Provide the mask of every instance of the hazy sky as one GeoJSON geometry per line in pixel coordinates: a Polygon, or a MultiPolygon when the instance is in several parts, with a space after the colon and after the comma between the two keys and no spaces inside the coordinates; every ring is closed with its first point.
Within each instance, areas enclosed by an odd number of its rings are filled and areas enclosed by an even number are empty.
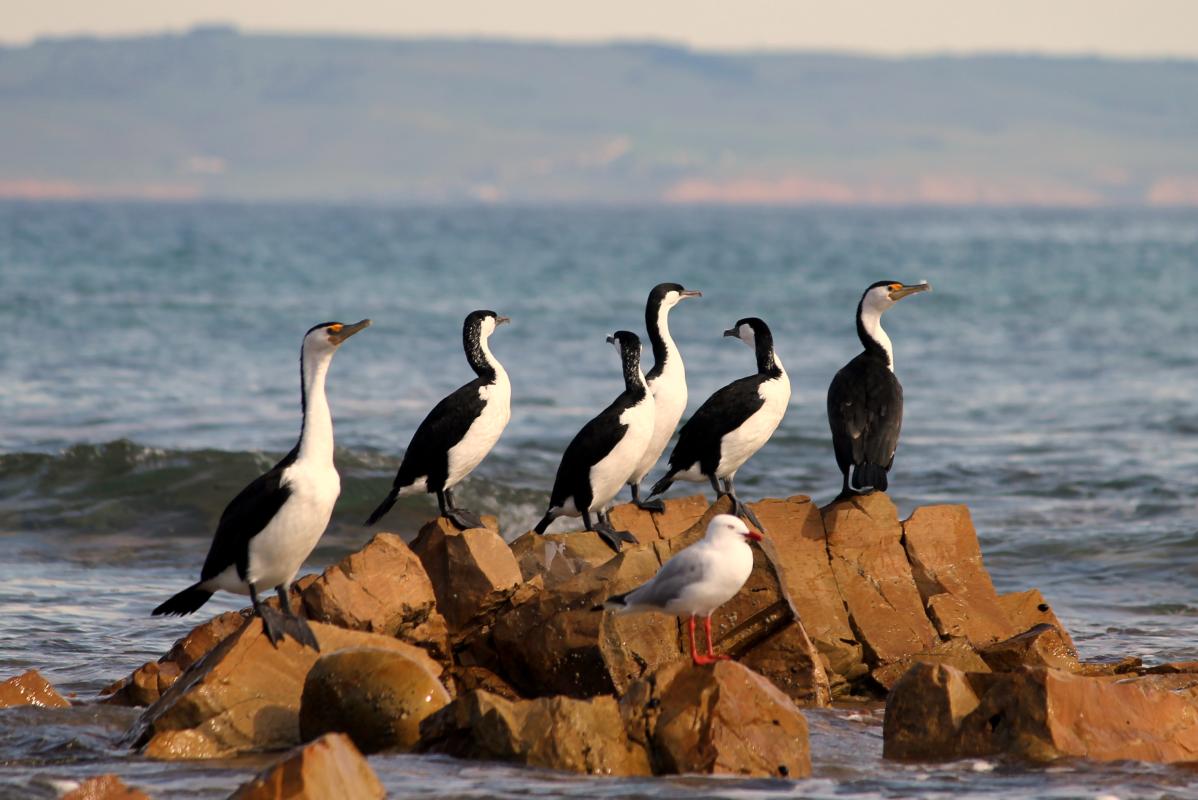
{"type": "Polygon", "coordinates": [[[492,35],[566,40],[663,39],[716,48],[782,47],[861,50],[888,53],[995,50],[1145,56],[1198,56],[1198,0],[335,0],[44,0],[40,2],[0,0],[0,41],[22,44],[42,35],[122,34],[185,29],[197,23],[226,22],[248,30],[360,33],[378,35],[492,35]]]}

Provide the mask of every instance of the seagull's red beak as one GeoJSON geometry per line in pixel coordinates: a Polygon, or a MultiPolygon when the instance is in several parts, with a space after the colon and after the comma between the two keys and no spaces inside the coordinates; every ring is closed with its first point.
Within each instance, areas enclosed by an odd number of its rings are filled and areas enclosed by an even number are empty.
{"type": "Polygon", "coordinates": [[[749,540],[759,542],[763,540],[763,537],[761,533],[749,527],[745,535],[749,540]]]}

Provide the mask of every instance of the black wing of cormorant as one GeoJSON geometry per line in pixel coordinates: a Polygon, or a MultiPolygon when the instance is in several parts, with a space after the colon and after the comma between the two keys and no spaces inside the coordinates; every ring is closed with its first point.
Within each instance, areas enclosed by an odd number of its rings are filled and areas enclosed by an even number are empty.
{"type": "Polygon", "coordinates": [[[669,462],[672,470],[685,471],[698,461],[705,474],[713,474],[719,460],[719,443],[725,435],[738,428],[765,404],[758,388],[769,376],[758,373],[735,381],[721,388],[708,398],[681,428],[677,444],[671,454],[669,462]]]}
{"type": "Polygon", "coordinates": [[[838,372],[829,387],[827,406],[829,423],[838,464],[842,472],[863,464],[873,464],[888,470],[892,465],[900,434],[903,406],[902,386],[892,372],[867,354],[861,354],[838,372]]]}
{"type": "Polygon", "coordinates": [[[278,464],[245,487],[227,506],[221,516],[213,541],[201,572],[201,581],[211,580],[232,565],[236,565],[239,577],[244,580],[248,567],[248,542],[268,525],[291,495],[290,487],[282,483],[283,471],[297,459],[299,447],[298,443],[278,464]]]}
{"type": "Polygon", "coordinates": [[[438,484],[443,484],[447,477],[448,451],[463,439],[470,427],[482,412],[485,404],[480,395],[480,389],[485,383],[480,377],[457,389],[437,403],[417,428],[406,451],[394,483],[396,488],[401,488],[424,476],[428,476],[430,490],[434,490],[438,484]]]}
{"type": "Polygon", "coordinates": [[[627,432],[628,425],[619,422],[619,417],[637,401],[634,395],[626,391],[599,414],[585,424],[568,445],[558,469],[550,499],[550,506],[560,507],[569,497],[584,497],[590,499],[589,473],[591,468],[612,452],[627,432]]]}

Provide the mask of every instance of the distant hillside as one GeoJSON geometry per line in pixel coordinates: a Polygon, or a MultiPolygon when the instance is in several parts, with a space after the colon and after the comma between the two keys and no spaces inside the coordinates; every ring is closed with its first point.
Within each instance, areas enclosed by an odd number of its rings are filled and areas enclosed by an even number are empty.
{"type": "Polygon", "coordinates": [[[189,33],[129,39],[68,39],[0,50],[0,196],[191,196],[278,199],[377,199],[410,201],[903,203],[1198,204],[1198,61],[1141,62],[1016,56],[889,59],[812,53],[722,54],[654,44],[576,46],[490,41],[383,40],[254,35],[212,27],[189,33]]]}

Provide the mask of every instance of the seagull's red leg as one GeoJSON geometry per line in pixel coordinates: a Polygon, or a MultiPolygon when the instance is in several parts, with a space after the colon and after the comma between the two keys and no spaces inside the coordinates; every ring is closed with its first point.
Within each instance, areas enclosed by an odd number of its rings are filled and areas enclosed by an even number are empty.
{"type": "Polygon", "coordinates": [[[711,622],[711,616],[709,613],[705,620],[705,628],[707,639],[707,656],[710,661],[731,660],[730,655],[716,655],[713,651],[713,640],[711,622]]]}
{"type": "Polygon", "coordinates": [[[698,653],[696,644],[695,621],[695,615],[691,614],[689,622],[690,648],[692,660],[695,665],[705,665],[713,663],[718,659],[712,658],[698,653]]]}

